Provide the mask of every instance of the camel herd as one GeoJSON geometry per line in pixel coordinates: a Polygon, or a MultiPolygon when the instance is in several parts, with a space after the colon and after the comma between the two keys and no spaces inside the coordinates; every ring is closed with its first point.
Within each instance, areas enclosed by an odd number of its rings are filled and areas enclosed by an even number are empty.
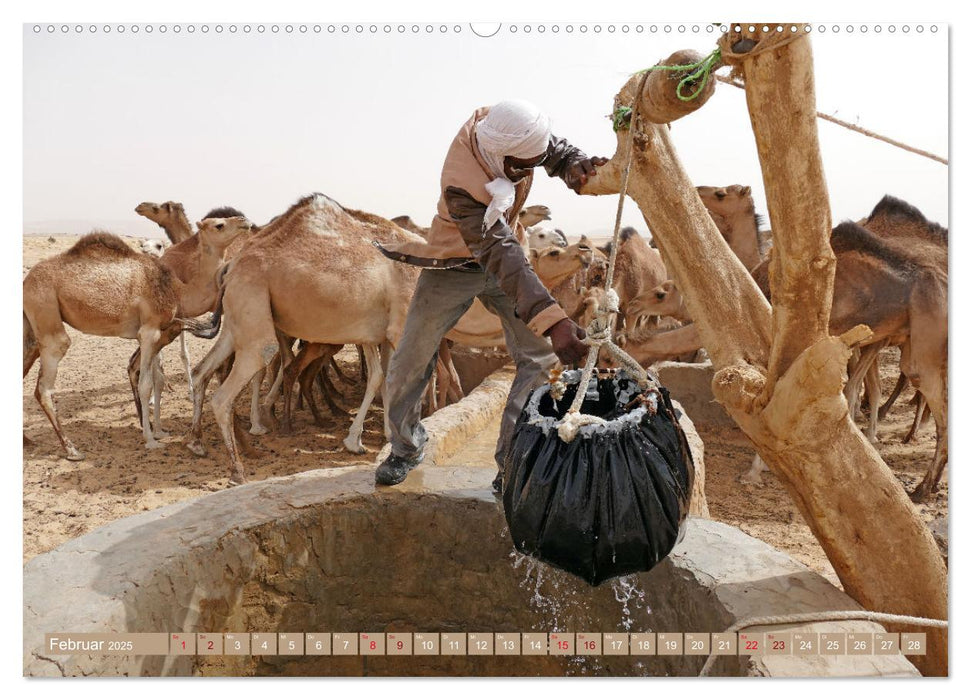
{"type": "MultiPolygon", "coordinates": [[[[316,381],[331,409],[326,368],[344,345],[359,346],[366,383],[364,398],[342,443],[350,452],[364,452],[361,437],[369,405],[383,390],[385,368],[399,339],[420,270],[388,259],[373,245],[415,240],[428,232],[405,215],[391,220],[345,207],[318,192],[305,197],[260,228],[232,207],[212,210],[193,229],[180,202],[141,202],[135,211],[162,227],[171,245],[146,242],[138,253],[115,235],[97,231],[82,237],[70,250],[38,263],[24,279],[24,375],[40,359],[35,395],[60,440],[68,460],[84,459],[60,425],[52,396],[59,363],[71,345],[64,323],[85,333],[139,340],[128,369],[137,413],[147,448],[159,447],[163,376],[159,356],[161,349],[180,337],[194,413],[186,447],[198,456],[206,453],[201,423],[207,389],[214,376],[219,380],[209,402],[230,458],[230,483],[245,482],[242,457],[249,449],[234,403],[247,384],[252,390],[249,433],[267,433],[268,414],[282,395],[282,428],[288,431],[294,386],[320,421],[312,390],[316,381]],[[216,339],[205,356],[191,371],[184,334],[216,339]]],[[[901,377],[891,402],[908,381],[919,393],[915,431],[926,405],[937,426],[937,446],[932,464],[914,497],[923,498],[934,490],[947,462],[947,230],[926,220],[913,206],[886,196],[864,221],[837,225],[832,237],[837,267],[830,331],[837,335],[863,322],[874,331],[849,369],[847,395],[851,410],[858,412],[863,392],[870,407],[869,438],[875,442],[881,396],[876,359],[882,348],[899,347],[901,377]]],[[[643,364],[671,358],[695,359],[703,350],[676,281],[669,278],[662,255],[632,228],[624,229],[617,249],[614,287],[619,298],[619,342],[643,364]]],[[[599,249],[584,237],[570,245],[561,230],[541,226],[552,217],[547,206],[533,205],[520,216],[529,233],[529,260],[543,282],[571,318],[585,325],[602,305],[609,248],[599,249]]],[[[768,296],[770,232],[762,232],[749,187],[698,187],[699,196],[730,246],[768,296]]],[[[477,301],[442,342],[435,381],[426,398],[429,411],[461,397],[461,387],[449,354],[452,343],[490,348],[504,344],[500,321],[477,301]]]]}

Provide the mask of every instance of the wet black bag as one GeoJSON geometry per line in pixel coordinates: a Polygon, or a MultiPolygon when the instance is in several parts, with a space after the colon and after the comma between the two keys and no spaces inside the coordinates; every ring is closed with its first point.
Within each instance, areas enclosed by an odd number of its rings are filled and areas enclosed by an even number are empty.
{"type": "Polygon", "coordinates": [[[532,392],[518,421],[504,463],[503,505],[512,540],[519,551],[570,572],[595,585],[613,577],[649,570],[673,550],[687,514],[694,473],[690,451],[666,389],[645,392],[624,372],[591,381],[580,412],[604,418],[605,424],[583,426],[569,444],[560,439],[556,427],[575,397],[580,371],[570,371],[560,377],[567,387],[563,397],[555,402],[546,383],[532,392]]]}

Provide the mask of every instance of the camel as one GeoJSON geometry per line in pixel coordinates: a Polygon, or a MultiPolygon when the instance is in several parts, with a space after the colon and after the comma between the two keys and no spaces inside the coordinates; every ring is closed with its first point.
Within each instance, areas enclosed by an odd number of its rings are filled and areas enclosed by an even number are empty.
{"type": "Polygon", "coordinates": [[[419,269],[389,260],[371,243],[420,239],[384,218],[346,208],[319,192],[303,198],[260,230],[227,267],[213,323],[206,329],[192,329],[196,334],[211,337],[223,326],[215,345],[193,371],[196,390],[192,428],[187,445],[195,454],[206,454],[201,439],[202,399],[206,384],[218,366],[235,352],[232,370],[212,396],[211,405],[230,456],[230,482],[236,484],[246,481],[236,439],[234,402],[243,387],[270,362],[281,348],[277,332],[313,343],[363,345],[368,369],[368,379],[364,398],[343,445],[351,452],[364,453],[361,436],[367,411],[377,391],[383,388],[384,369],[382,365],[400,338],[419,269]]]}
{"type": "Polygon", "coordinates": [[[668,278],[665,266],[658,251],[650,247],[641,235],[633,227],[626,227],[620,231],[620,243],[616,257],[613,288],[618,293],[620,314],[624,321],[624,326],[629,330],[637,327],[640,316],[630,308],[631,301],[668,278]]]}
{"type": "Polygon", "coordinates": [[[542,205],[531,205],[524,208],[519,215],[519,222],[523,227],[528,228],[537,225],[543,221],[547,221],[551,219],[551,212],[548,206],[542,205]]]}
{"type": "Polygon", "coordinates": [[[420,226],[413,221],[409,215],[401,215],[391,219],[392,222],[406,230],[426,238],[429,230],[429,228],[420,226]]]}
{"type": "Polygon", "coordinates": [[[141,252],[156,257],[161,257],[167,248],[166,242],[160,239],[146,239],[141,239],[140,246],[141,252]]]}
{"type": "MultiPolygon", "coordinates": [[[[200,239],[193,231],[186,217],[182,203],[169,201],[162,204],[143,202],[136,207],[135,211],[161,226],[171,240],[180,239],[165,250],[160,259],[161,264],[172,272],[181,283],[188,284],[198,278],[202,267],[206,265],[200,252],[200,239]]],[[[185,301],[184,315],[191,318],[211,311],[216,299],[216,288],[212,275],[205,272],[203,278],[211,283],[198,288],[199,294],[185,301]]],[[[129,361],[129,378],[135,400],[137,417],[141,420],[142,406],[137,388],[140,362],[140,349],[136,349],[129,361]]],[[[193,399],[190,357],[185,335],[179,334],[181,356],[188,380],[189,399],[193,399]]],[[[160,398],[164,375],[157,355],[152,374],[159,379],[154,389],[154,409],[158,420],[160,408],[160,398]]],[[[246,217],[240,211],[232,207],[219,207],[209,211],[202,219],[246,217]]],[[[249,236],[245,235],[234,238],[224,253],[224,257],[229,258],[249,236]]]]}
{"type": "MultiPolygon", "coordinates": [[[[587,238],[583,236],[577,243],[565,248],[552,247],[542,250],[530,249],[529,255],[536,274],[569,315],[571,306],[575,306],[570,290],[576,283],[572,277],[589,265],[596,255],[587,238]]],[[[505,347],[505,340],[501,322],[476,298],[470,308],[446,335],[448,340],[470,347],[505,347]]]]}
{"type": "Polygon", "coordinates": [[[763,236],[759,233],[763,218],[756,213],[750,186],[732,185],[727,187],[700,186],[696,188],[701,199],[720,232],[736,256],[749,271],[762,261],[764,250],[763,236]]]}
{"type": "Polygon", "coordinates": [[[168,201],[160,204],[152,202],[142,202],[135,208],[135,212],[158,224],[165,232],[172,244],[178,244],[190,238],[194,234],[181,202],[168,201]]]}
{"type": "MultiPolygon", "coordinates": [[[[252,227],[246,218],[210,219],[200,224],[202,251],[197,277],[189,285],[178,279],[157,259],[135,252],[117,236],[104,232],[94,232],[83,237],[66,252],[39,262],[23,280],[24,318],[24,376],[39,357],[41,361],[35,396],[50,421],[69,459],[75,461],[83,459],[83,455],[66,436],[60,424],[52,397],[58,365],[71,344],[64,323],[87,334],[137,339],[141,350],[138,389],[142,405],[146,405],[153,386],[153,362],[159,349],[173,338],[173,329],[180,329],[177,319],[186,307],[215,274],[222,261],[222,254],[234,238],[252,227]]],[[[147,410],[140,418],[147,449],[161,447],[156,438],[164,436],[157,421],[152,429],[147,410]]]]}
{"type": "Polygon", "coordinates": [[[550,246],[555,246],[563,248],[568,247],[568,242],[562,231],[558,229],[551,229],[538,226],[532,226],[526,230],[530,249],[533,250],[540,250],[550,246]]]}

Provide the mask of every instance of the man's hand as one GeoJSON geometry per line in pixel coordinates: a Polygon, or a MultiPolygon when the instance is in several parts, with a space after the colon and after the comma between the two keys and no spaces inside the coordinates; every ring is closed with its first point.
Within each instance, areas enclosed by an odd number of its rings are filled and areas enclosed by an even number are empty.
{"type": "Polygon", "coordinates": [[[607,163],[609,159],[602,157],[593,157],[581,160],[574,163],[567,168],[563,178],[568,187],[578,193],[583,185],[585,185],[589,178],[596,174],[596,167],[601,166],[607,163]]]}
{"type": "Polygon", "coordinates": [[[551,341],[553,350],[560,362],[566,365],[572,365],[579,364],[584,360],[589,347],[581,341],[586,335],[585,331],[572,321],[566,317],[553,325],[547,333],[551,341]]]}

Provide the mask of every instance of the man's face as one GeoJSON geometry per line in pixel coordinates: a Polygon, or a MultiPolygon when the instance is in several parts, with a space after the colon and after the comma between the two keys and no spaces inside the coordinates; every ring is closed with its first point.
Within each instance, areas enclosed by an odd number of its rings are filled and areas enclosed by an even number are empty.
{"type": "Polygon", "coordinates": [[[504,169],[504,173],[509,180],[513,182],[517,182],[523,179],[534,168],[542,164],[546,159],[546,153],[543,153],[538,156],[527,159],[522,159],[511,156],[506,156],[503,161],[504,169]]]}

